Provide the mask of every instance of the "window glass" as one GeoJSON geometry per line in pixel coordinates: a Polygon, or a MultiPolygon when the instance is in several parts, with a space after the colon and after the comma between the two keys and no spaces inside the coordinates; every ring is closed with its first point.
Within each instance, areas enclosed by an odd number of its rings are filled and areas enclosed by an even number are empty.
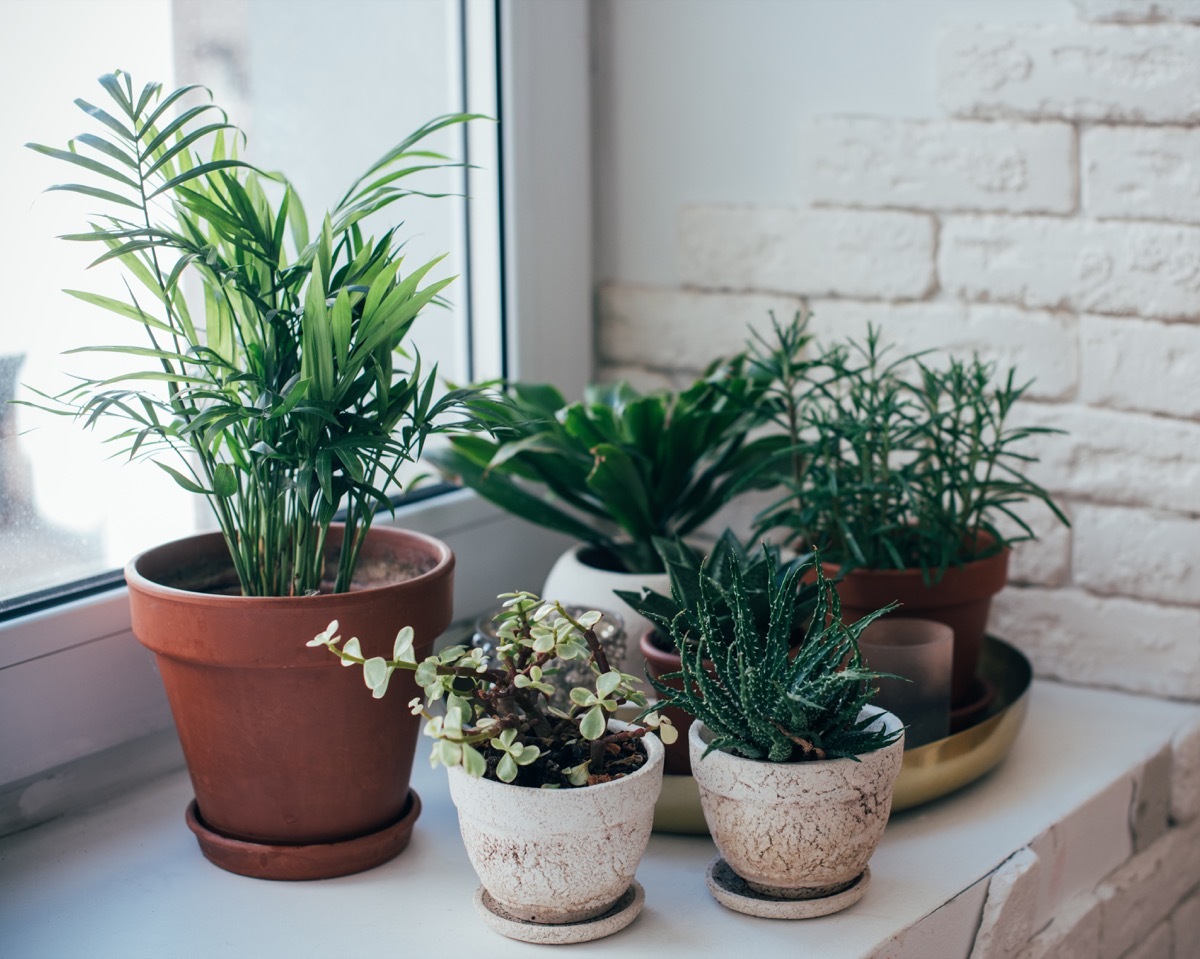
{"type": "MultiPolygon", "coordinates": [[[[58,235],[82,230],[95,204],[66,193],[41,193],[49,184],[72,178],[66,165],[23,148],[27,140],[59,147],[90,127],[72,100],[107,98],[95,79],[117,67],[131,73],[137,88],[152,78],[168,89],[186,83],[204,83],[248,137],[243,155],[260,168],[285,171],[296,187],[314,229],[356,176],[395,143],[433,116],[461,110],[461,28],[456,0],[76,0],[9,0],[0,7],[0,80],[12,94],[6,99],[0,153],[1,268],[6,272],[8,314],[0,324],[0,399],[37,400],[32,388],[52,393],[67,386],[72,369],[98,373],[98,357],[63,355],[72,345],[133,342],[140,329],[61,293],[67,287],[124,298],[121,270],[86,266],[96,254],[92,246],[57,240],[58,235]]],[[[152,464],[114,459],[102,425],[96,432],[28,407],[4,405],[0,415],[0,601],[122,566],[131,554],[159,542],[212,526],[205,502],[181,490],[152,464]]],[[[377,234],[402,219],[410,266],[450,250],[437,275],[465,273],[464,201],[413,197],[390,208],[390,222],[367,224],[377,234]]],[[[449,289],[450,308],[425,310],[415,337],[425,365],[437,362],[444,378],[469,379],[464,279],[449,289]]],[[[419,185],[430,193],[464,193],[459,171],[434,173],[419,185]]],[[[462,133],[451,129],[429,144],[450,156],[462,157],[462,133]]],[[[117,356],[112,372],[129,365],[117,356]]]]}

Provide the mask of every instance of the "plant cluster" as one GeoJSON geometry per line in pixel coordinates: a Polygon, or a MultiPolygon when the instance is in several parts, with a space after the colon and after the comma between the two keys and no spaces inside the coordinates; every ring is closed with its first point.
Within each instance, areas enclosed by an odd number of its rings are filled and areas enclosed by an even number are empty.
{"type": "Polygon", "coordinates": [[[726,502],[761,450],[745,438],[756,417],[765,384],[759,376],[748,375],[744,355],[714,365],[691,386],[680,392],[662,391],[642,395],[626,383],[587,387],[583,401],[569,404],[554,387],[515,384],[472,404],[472,410],[494,438],[472,435],[453,437],[449,449],[430,454],[441,470],[513,514],[564,533],[601,549],[623,572],[662,572],[662,561],[652,544],[655,537],[688,536],[726,502]]]}
{"type": "Polygon", "coordinates": [[[585,786],[614,779],[640,768],[647,757],[637,741],[654,728],[665,742],[674,742],[677,732],[669,721],[648,709],[639,722],[620,729],[609,728],[609,717],[623,705],[648,706],[636,678],[611,668],[594,629],[603,615],[591,610],[576,618],[559,602],[543,602],[530,592],[502,593],[504,605],[495,618],[499,643],[489,663],[481,649],[454,645],[417,663],[414,657],[412,628],[404,627],[397,636],[392,659],[364,658],[356,637],[342,642],[336,621],[307,644],[327,647],[347,665],[362,665],[364,681],[377,699],[383,696],[396,669],[412,671],[426,698],[412,700],[413,712],[426,718],[425,733],[433,738],[432,765],[461,766],[469,775],[532,787],[561,788],[585,786]],[[570,689],[568,709],[558,709],[549,701],[555,690],[550,682],[556,661],[589,661],[594,681],[591,687],[579,686],[570,689]],[[444,715],[433,715],[428,708],[443,701],[444,715]]]}
{"type": "Polygon", "coordinates": [[[1034,535],[1015,507],[1032,499],[1046,504],[1062,522],[1068,523],[1047,492],[1023,472],[1033,458],[1025,451],[1030,438],[1055,431],[1045,427],[1011,425],[1009,414],[1030,385],[1017,383],[1014,369],[1001,374],[994,363],[950,358],[943,366],[928,365],[925,353],[899,354],[882,344],[879,329],[870,326],[865,341],[849,340],[827,346],[811,359],[805,358],[807,316],[798,313],[790,324],[780,324],[772,315],[773,337],[752,340],[750,365],[773,383],[765,411],[779,427],[774,447],[753,479],[758,486],[779,484],[780,497],[756,518],[756,536],[782,528],[794,542],[820,550],[827,559],[849,568],[920,568],[931,581],[949,566],[985,556],[1034,535]],[[1009,536],[999,524],[1007,518],[1020,532],[1009,536]]]}
{"type": "Polygon", "coordinates": [[[713,735],[709,747],[756,760],[791,762],[852,757],[887,746],[900,734],[875,727],[875,716],[861,714],[877,691],[872,684],[882,675],[866,668],[857,644],[862,630],[891,607],[879,610],[851,625],[842,622],[836,588],[823,574],[819,558],[811,565],[790,565],[779,578],[767,580],[768,617],[765,629],[756,619],[748,585],[735,556],[725,555],[721,573],[726,585],[719,581],[710,556],[703,565],[695,600],[673,597],[680,610],[669,626],[681,656],[681,670],[650,680],[660,696],[656,708],[674,706],[703,722],[713,735]],[[815,607],[799,648],[792,654],[797,591],[801,577],[810,568],[816,571],[815,607]]]}
{"type": "Polygon", "coordinates": [[[158,82],[136,91],[128,74],[118,72],[99,79],[112,104],[108,110],[76,100],[95,126],[60,149],[31,143],[30,147],[96,179],[50,187],[99,200],[110,212],[95,217],[87,231],[64,237],[101,248],[92,266],[114,260],[126,270],[128,297],[122,300],[71,290],[71,295],[132,321],[146,337],[146,346],[94,345],[73,352],[116,353],[135,364],[109,379],[83,378],[58,396],[41,396],[46,409],[82,419],[89,427],[110,416],[127,424],[112,440],[131,458],[176,453],[175,466],[155,459],[183,488],[206,497],[224,534],[243,593],[250,595],[302,595],[322,588],[328,528],[339,510],[345,510],[346,529],[332,588],[347,591],[362,543],[377,508],[390,509],[399,466],[417,458],[428,435],[449,428],[440,418],[461,408],[464,390],[435,395],[436,372],[402,351],[416,317],[454,278],[426,281],[439,258],[404,271],[400,239],[393,227],[376,239],[362,233],[362,220],[415,192],[402,185],[411,174],[456,164],[418,145],[429,135],[471,117],[456,115],[435,118],[387,152],[353,183],[311,238],[302,202],[284,176],[259,170],[237,156],[239,133],[211,101],[185,105],[204,89],[188,85],[164,96],[158,82]]]}

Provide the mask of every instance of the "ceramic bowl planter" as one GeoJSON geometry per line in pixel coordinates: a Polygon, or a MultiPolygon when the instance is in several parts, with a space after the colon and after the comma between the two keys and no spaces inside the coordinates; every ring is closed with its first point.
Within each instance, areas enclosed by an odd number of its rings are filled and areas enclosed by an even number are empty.
{"type": "MultiPolygon", "coordinates": [[[[641,740],[648,753],[648,761],[633,774],[608,782],[574,789],[537,789],[470,777],[460,766],[448,770],[451,796],[458,810],[461,832],[472,864],[484,887],[476,902],[487,919],[509,917],[522,925],[520,938],[542,942],[578,941],[579,930],[554,930],[555,926],[584,923],[604,916],[626,899],[651,832],[654,805],[662,785],[663,745],[652,735],[641,740]]],[[[610,728],[624,728],[624,724],[612,722],[610,728]]]]}
{"type": "MultiPolygon", "coordinates": [[[[698,721],[688,731],[692,762],[706,818],[721,857],[709,871],[709,888],[721,904],[748,914],[780,918],[800,918],[828,914],[853,904],[862,894],[869,879],[868,862],[882,837],[890,813],[894,783],[903,759],[903,735],[881,749],[851,759],[782,763],[750,760],[716,750],[703,757],[712,734],[698,721]]],[[[902,726],[894,715],[867,706],[889,731],[902,726]]]]}
{"type": "MultiPolygon", "coordinates": [[[[420,804],[408,786],[419,724],[405,703],[418,691],[407,676],[397,679],[408,685],[382,704],[364,694],[362,677],[321,650],[304,645],[336,619],[359,638],[368,655],[391,651],[397,622],[414,626],[417,648],[427,651],[451,620],[454,555],[444,543],[416,533],[381,526],[370,530],[361,555],[357,588],[342,594],[261,598],[239,596],[224,541],[218,533],[193,537],[148,550],[127,566],[134,634],[155,654],[197,796],[189,820],[206,856],[225,869],[265,879],[314,879],[360,871],[393,858],[406,846],[420,804]]],[[[341,528],[330,529],[329,549],[337,549],[341,528]]]]}

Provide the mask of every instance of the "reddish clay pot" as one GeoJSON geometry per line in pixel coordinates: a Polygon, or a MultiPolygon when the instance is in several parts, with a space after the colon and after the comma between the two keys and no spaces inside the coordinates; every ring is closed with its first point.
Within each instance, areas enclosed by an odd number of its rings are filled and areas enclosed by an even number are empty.
{"type": "MultiPolygon", "coordinates": [[[[894,601],[900,602],[900,608],[889,615],[899,618],[923,618],[946,624],[954,630],[952,697],[952,707],[965,708],[985,693],[976,676],[992,599],[1007,583],[1010,550],[1006,548],[986,558],[947,568],[942,578],[932,585],[926,585],[920,569],[890,570],[855,569],[848,573],[837,586],[844,620],[849,624],[894,601]]],[[[826,575],[833,578],[839,574],[840,566],[825,564],[826,575]]]]}
{"type": "MultiPolygon", "coordinates": [[[[414,627],[417,657],[425,655],[451,620],[454,556],[446,545],[427,536],[391,528],[372,528],[361,550],[358,578],[380,578],[343,594],[257,598],[218,592],[237,588],[224,540],[218,533],[189,537],[142,553],[127,565],[133,632],[155,654],[196,793],[195,817],[207,832],[236,844],[262,844],[271,848],[259,870],[252,855],[224,861],[198,831],[205,854],[226,869],[264,878],[319,878],[369,868],[393,857],[403,848],[418,804],[408,791],[420,719],[411,715],[406,703],[419,692],[407,672],[394,675],[388,697],[376,701],[365,687],[359,668],[346,668],[325,648],[304,645],[336,618],[342,637],[358,636],[365,656],[390,656],[397,631],[406,624],[414,627]],[[305,846],[336,844],[336,855],[303,855],[305,846]],[[297,850],[281,857],[279,846],[297,850]]],[[[329,549],[337,550],[343,531],[335,527],[329,533],[329,549]]]]}
{"type": "MultiPolygon", "coordinates": [[[[665,745],[664,775],[692,775],[692,771],[687,732],[694,718],[677,707],[664,707],[661,711],[675,726],[680,733],[676,742],[665,745]]],[[[640,650],[644,656],[649,674],[657,680],[667,673],[678,672],[681,668],[681,658],[677,650],[665,651],[654,642],[655,632],[653,628],[642,632],[639,642],[640,650]]],[[[678,687],[678,681],[671,681],[670,685],[678,687]]]]}

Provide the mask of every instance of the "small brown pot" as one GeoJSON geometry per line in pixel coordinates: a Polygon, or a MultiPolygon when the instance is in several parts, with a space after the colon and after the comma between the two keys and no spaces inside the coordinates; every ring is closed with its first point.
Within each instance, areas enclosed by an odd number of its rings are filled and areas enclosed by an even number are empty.
{"type": "MultiPolygon", "coordinates": [[[[899,609],[888,615],[900,618],[923,618],[946,624],[954,630],[952,705],[959,708],[966,707],[983,694],[977,673],[992,598],[1007,584],[1010,550],[1006,548],[986,558],[947,568],[942,578],[932,585],[926,585],[920,569],[890,570],[854,569],[837,586],[844,620],[851,623],[895,601],[901,604],[899,609]]],[[[826,574],[833,579],[840,573],[839,565],[825,564],[826,574]]],[[[991,537],[981,532],[980,538],[991,542],[991,537]]]]}
{"type": "MultiPolygon", "coordinates": [[[[661,712],[674,724],[680,735],[674,743],[665,745],[665,759],[664,774],[669,775],[692,775],[692,769],[687,736],[687,731],[692,722],[692,717],[677,707],[664,707],[661,712]]],[[[640,651],[644,656],[649,674],[657,679],[666,674],[679,671],[681,667],[681,658],[677,650],[665,651],[654,642],[655,630],[651,628],[642,633],[639,641],[640,651]]],[[[678,681],[672,681],[672,685],[678,686],[678,681]]]]}
{"type": "MultiPolygon", "coordinates": [[[[408,787],[420,723],[406,704],[418,691],[408,673],[397,673],[388,697],[376,701],[364,686],[360,669],[344,668],[326,648],[305,645],[336,618],[342,637],[358,636],[365,656],[391,656],[395,634],[404,624],[413,626],[417,657],[425,655],[451,620],[454,555],[445,544],[420,534],[389,528],[372,528],[363,546],[358,569],[364,583],[347,593],[288,598],[229,595],[237,587],[224,541],[218,533],[194,536],[146,551],[127,565],[133,632],[155,654],[197,798],[189,819],[206,856],[224,868],[255,877],[285,879],[320,878],[368,869],[395,856],[406,844],[419,803],[408,787]]],[[[339,546],[343,530],[334,527],[329,533],[329,549],[339,546]]]]}

